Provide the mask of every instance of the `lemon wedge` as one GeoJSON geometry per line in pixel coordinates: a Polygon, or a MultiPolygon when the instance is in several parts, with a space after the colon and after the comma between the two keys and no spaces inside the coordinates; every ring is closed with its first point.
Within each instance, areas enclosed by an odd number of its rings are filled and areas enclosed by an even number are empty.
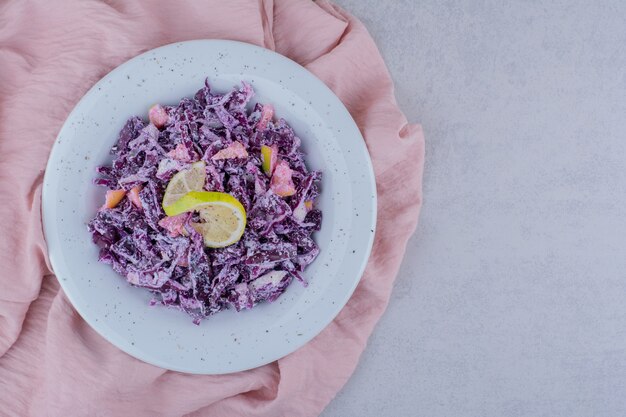
{"type": "Polygon", "coordinates": [[[202,191],[205,184],[206,176],[206,172],[205,171],[206,165],[202,160],[191,165],[189,169],[183,170],[175,174],[167,185],[163,199],[162,205],[167,215],[168,212],[167,208],[189,192],[192,191],[202,191]]]}
{"type": "Polygon", "coordinates": [[[263,170],[267,175],[271,177],[274,171],[277,162],[278,148],[275,144],[271,146],[262,145],[261,149],[262,161],[262,166],[263,170]]]}
{"type": "Polygon", "coordinates": [[[244,207],[236,198],[229,194],[220,192],[192,191],[187,193],[172,204],[164,207],[165,213],[169,216],[174,216],[185,212],[198,211],[202,222],[195,222],[191,224],[203,237],[205,246],[212,248],[219,248],[231,245],[240,240],[244,232],[246,224],[246,212],[244,207]]]}

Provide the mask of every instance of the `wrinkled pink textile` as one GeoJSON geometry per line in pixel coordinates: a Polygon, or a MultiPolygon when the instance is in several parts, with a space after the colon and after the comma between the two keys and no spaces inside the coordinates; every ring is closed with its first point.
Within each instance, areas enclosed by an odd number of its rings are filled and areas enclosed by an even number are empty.
{"type": "Polygon", "coordinates": [[[352,374],[374,326],[384,310],[409,237],[415,229],[421,201],[421,178],[424,154],[423,139],[420,126],[409,124],[395,103],[392,81],[373,41],[360,21],[325,1],[291,0],[167,1],[85,0],[44,1],[6,0],[0,4],[0,260],[0,416],[290,416],[317,416],[352,374]],[[161,369],[126,355],[95,333],[72,308],[59,286],[47,261],[40,217],[40,197],[43,173],[52,143],[68,113],[90,86],[116,66],[143,51],[172,42],[203,38],[233,39],[267,47],[296,60],[322,79],[343,101],[361,129],[373,160],[378,190],[378,227],[372,255],[358,289],[337,318],[318,336],[302,348],[277,362],[249,371],[219,376],[188,375],[161,369]]]}

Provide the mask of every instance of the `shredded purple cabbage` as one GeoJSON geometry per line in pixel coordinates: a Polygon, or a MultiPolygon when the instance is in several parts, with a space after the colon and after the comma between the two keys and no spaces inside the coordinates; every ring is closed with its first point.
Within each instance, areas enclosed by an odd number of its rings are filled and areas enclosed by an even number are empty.
{"type": "Polygon", "coordinates": [[[192,316],[196,325],[202,319],[231,306],[238,311],[251,308],[259,302],[277,300],[294,278],[307,285],[301,273],[318,255],[319,249],[312,237],[313,232],[320,229],[323,214],[313,206],[320,191],[321,172],[307,170],[299,139],[284,119],[272,120],[273,107],[256,104],[251,111],[246,110],[254,93],[250,85],[244,82],[241,87],[225,94],[214,94],[206,83],[192,98],[183,98],[177,106],[161,106],[151,109],[149,124],[137,116],[130,118],[120,132],[118,140],[111,150],[113,161],[111,165],[98,167],[99,176],[94,183],[112,190],[124,190],[128,194],[113,208],[101,208],[87,226],[100,250],[99,261],[110,265],[132,285],[149,289],[155,296],[151,303],[180,309],[192,316]],[[198,215],[189,213],[172,217],[166,217],[161,205],[165,188],[172,176],[200,159],[206,163],[206,190],[226,192],[237,198],[247,210],[247,225],[241,240],[226,248],[212,249],[204,247],[202,236],[189,224],[198,215]],[[274,194],[271,178],[262,171],[261,145],[278,146],[278,158],[288,163],[296,193],[287,197],[274,194]],[[236,142],[235,148],[247,150],[247,157],[212,159],[215,154],[236,142]],[[131,196],[138,191],[138,200],[131,196]]]}

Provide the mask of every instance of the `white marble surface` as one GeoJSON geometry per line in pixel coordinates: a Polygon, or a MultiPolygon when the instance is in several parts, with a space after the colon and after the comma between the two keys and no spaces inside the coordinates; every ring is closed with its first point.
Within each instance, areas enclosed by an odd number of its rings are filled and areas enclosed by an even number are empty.
{"type": "Polygon", "coordinates": [[[363,20],[377,42],[395,80],[398,102],[411,121],[422,122],[426,137],[425,201],[418,230],[411,241],[387,311],[378,325],[354,375],[322,415],[326,417],[551,416],[626,416],[626,3],[619,1],[539,1],[517,2],[481,1],[449,2],[431,0],[391,2],[340,0],[336,1],[363,20]]]}

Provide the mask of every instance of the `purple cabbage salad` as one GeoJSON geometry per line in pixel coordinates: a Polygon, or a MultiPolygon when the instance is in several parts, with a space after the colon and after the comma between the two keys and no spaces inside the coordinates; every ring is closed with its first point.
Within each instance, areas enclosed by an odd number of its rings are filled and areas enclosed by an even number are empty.
{"type": "Polygon", "coordinates": [[[107,202],[88,224],[88,229],[100,250],[99,261],[108,264],[134,286],[146,288],[154,294],[151,304],[159,304],[186,311],[197,325],[201,320],[231,306],[238,311],[251,308],[260,302],[277,300],[294,279],[308,285],[301,273],[318,255],[319,249],[311,235],[321,227],[322,212],[314,206],[320,191],[321,172],[307,170],[300,140],[284,119],[274,119],[272,105],[249,104],[255,92],[247,82],[225,94],[214,93],[207,82],[192,98],[183,98],[177,106],[155,105],[149,112],[149,123],[138,117],[131,117],[120,131],[118,140],[111,150],[113,160],[110,166],[100,166],[94,184],[107,188],[107,202]],[[241,240],[224,248],[205,248],[202,235],[190,224],[199,214],[191,213],[170,217],[164,213],[162,202],[166,186],[173,175],[199,161],[206,163],[206,191],[226,192],[236,198],[246,208],[247,224],[241,240]],[[262,148],[275,150],[276,166],[273,174],[263,170],[262,148]],[[290,176],[291,192],[284,192],[284,183],[274,183],[279,171],[281,177],[290,176]]]}

